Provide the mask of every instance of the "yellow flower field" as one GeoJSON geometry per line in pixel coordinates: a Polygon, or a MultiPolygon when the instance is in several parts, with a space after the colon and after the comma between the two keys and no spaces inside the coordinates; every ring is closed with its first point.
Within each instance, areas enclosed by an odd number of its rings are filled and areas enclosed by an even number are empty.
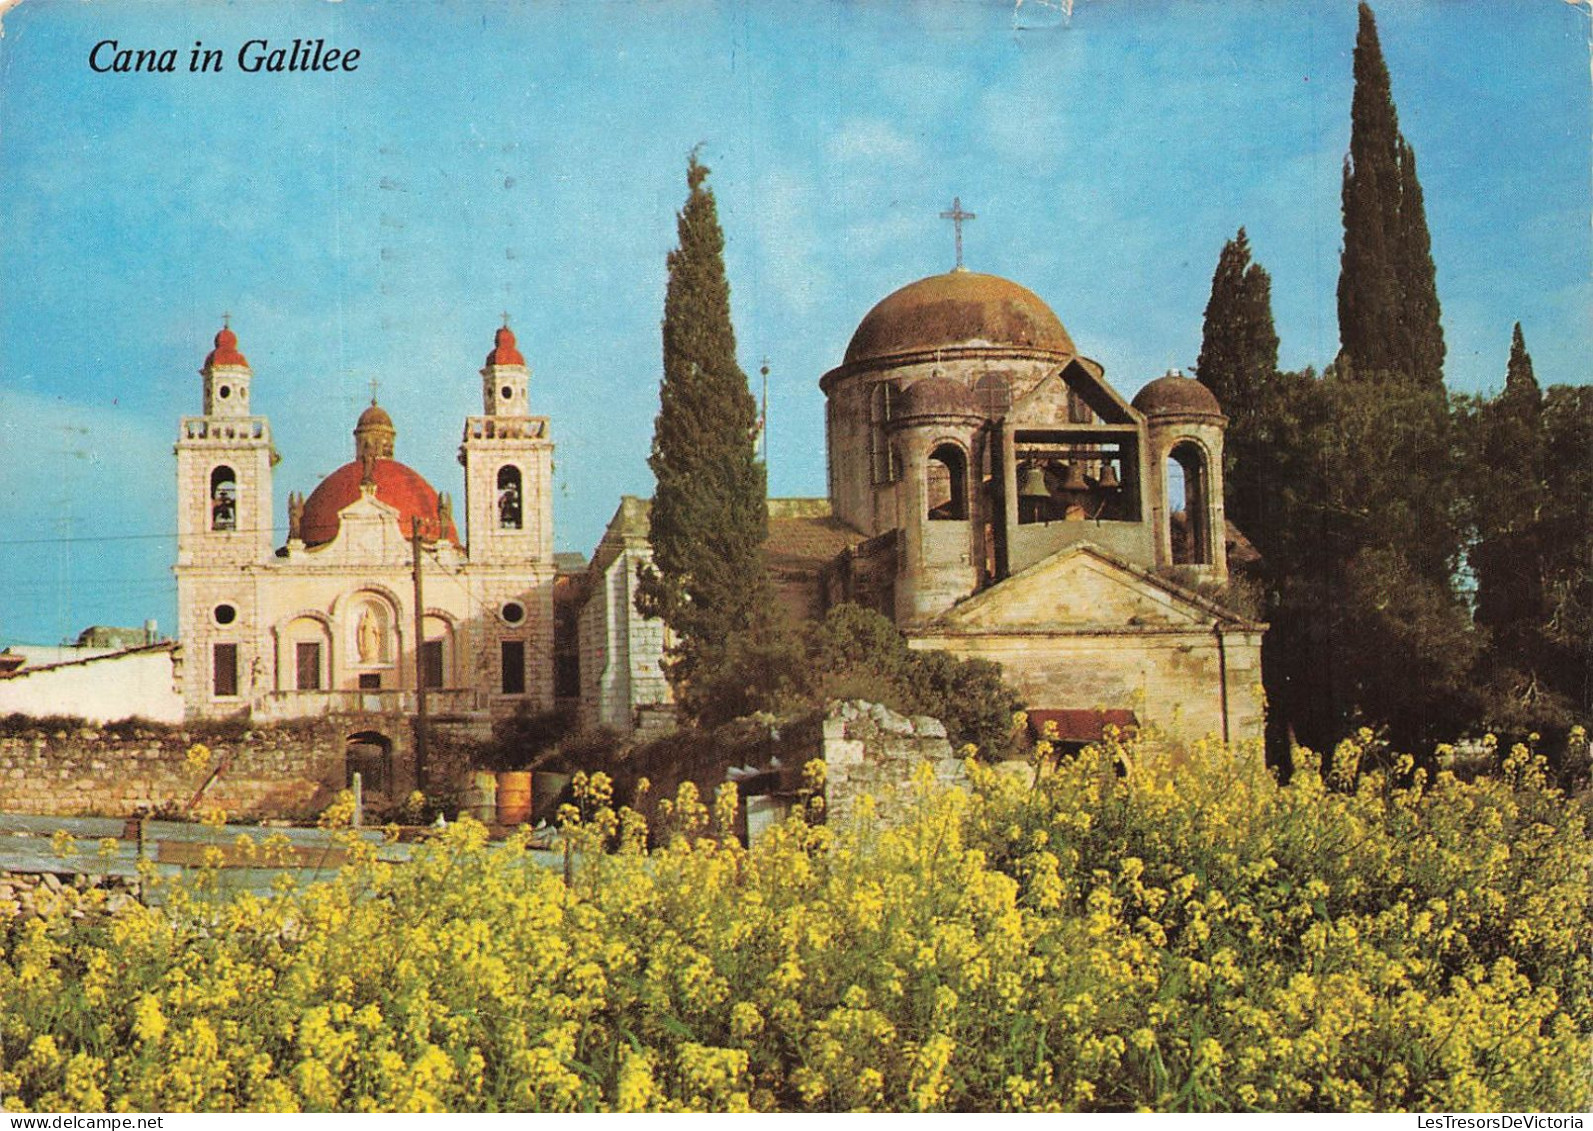
{"type": "Polygon", "coordinates": [[[1410,770],[1354,774],[1365,737],[1336,750],[1325,778],[1306,757],[1288,787],[1277,787],[1253,754],[1203,748],[1178,766],[1117,743],[1024,778],[971,765],[968,790],[916,784],[910,821],[889,829],[865,816],[846,829],[792,819],[749,850],[719,836],[732,798],[706,803],[687,786],[667,809],[651,851],[637,816],[610,807],[606,780],[582,781],[582,806],[566,811],[569,876],[531,863],[522,840],[489,849],[483,827],[465,821],[406,865],[378,865],[365,850],[333,883],[222,902],[179,889],[159,908],[0,922],[0,1091],[6,1109],[345,1110],[1582,1110],[1593,1102],[1593,884],[1588,805],[1551,789],[1534,757],[1517,750],[1501,778],[1465,783],[1410,770]]]}

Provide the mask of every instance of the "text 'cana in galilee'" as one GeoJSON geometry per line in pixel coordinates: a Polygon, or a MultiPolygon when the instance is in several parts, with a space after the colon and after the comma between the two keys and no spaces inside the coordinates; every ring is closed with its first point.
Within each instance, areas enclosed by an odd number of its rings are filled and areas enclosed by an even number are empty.
{"type": "MultiPolygon", "coordinates": [[[[276,41],[261,39],[249,39],[231,56],[233,68],[246,73],[319,73],[352,72],[357,70],[361,54],[360,49],[329,47],[323,38],[276,41]]],[[[207,47],[198,39],[186,52],[176,48],[126,46],[117,38],[100,39],[87,53],[88,68],[97,73],[220,73],[227,69],[227,53],[221,49],[207,47]]]]}

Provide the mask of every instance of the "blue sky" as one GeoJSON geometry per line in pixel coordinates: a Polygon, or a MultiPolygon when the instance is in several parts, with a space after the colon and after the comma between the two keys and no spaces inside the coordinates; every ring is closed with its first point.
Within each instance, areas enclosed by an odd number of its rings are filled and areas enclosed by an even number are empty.
{"type": "MultiPolygon", "coordinates": [[[[1036,290],[1125,395],[1172,366],[1192,367],[1216,255],[1241,224],[1270,273],[1285,366],[1324,365],[1335,355],[1341,161],[1347,148],[1355,6],[1347,0],[1078,0],[1070,22],[1043,2],[708,3],[289,0],[273,3],[27,0],[5,13],[0,60],[0,641],[52,643],[91,623],[174,625],[174,443],[179,416],[200,411],[199,365],[228,310],[277,444],[276,507],[352,457],[351,429],[374,378],[399,430],[397,455],[463,503],[457,452],[463,416],[480,411],[478,369],[506,309],[532,371],[532,405],[554,422],[558,548],[589,553],[622,493],[651,494],[646,459],[658,399],[659,317],[688,150],[700,143],[720,205],[743,368],[770,362],[770,489],[777,495],[824,494],[823,402],[817,385],[871,305],[901,284],[952,266],[952,231],[938,216],[956,194],[969,210],[966,261],[1036,290]],[[236,52],[251,38],[286,47],[295,37],[362,52],[353,74],[242,74],[236,52]],[[94,74],[87,57],[100,40],[180,52],[177,74],[94,74]],[[185,70],[194,41],[223,52],[222,74],[185,70]]],[[[1438,271],[1452,389],[1477,391],[1501,385],[1512,323],[1521,320],[1542,383],[1585,383],[1593,345],[1588,5],[1553,1],[1384,0],[1377,15],[1402,127],[1417,152],[1438,271]]]]}

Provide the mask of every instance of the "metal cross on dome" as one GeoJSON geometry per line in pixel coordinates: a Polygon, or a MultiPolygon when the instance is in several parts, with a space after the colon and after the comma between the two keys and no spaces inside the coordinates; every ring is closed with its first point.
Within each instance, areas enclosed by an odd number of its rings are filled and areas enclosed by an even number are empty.
{"type": "Polygon", "coordinates": [[[956,268],[963,269],[962,225],[964,221],[976,218],[976,214],[962,210],[960,202],[960,196],[954,196],[951,210],[940,212],[940,218],[952,220],[955,232],[956,268]]]}
{"type": "Polygon", "coordinates": [[[369,382],[371,389],[371,404],[376,406],[379,381],[373,377],[369,382]]]}

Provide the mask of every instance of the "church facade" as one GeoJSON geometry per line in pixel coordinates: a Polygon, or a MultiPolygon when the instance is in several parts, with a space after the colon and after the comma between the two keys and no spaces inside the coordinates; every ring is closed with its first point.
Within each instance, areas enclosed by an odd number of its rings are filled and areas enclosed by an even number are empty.
{"type": "Polygon", "coordinates": [[[374,399],[355,425],[352,458],[309,492],[287,496],[288,538],[279,546],[273,536],[275,452],[267,417],[254,411],[251,369],[231,328],[222,328],[201,368],[203,414],[182,419],[176,448],[178,487],[179,688],[187,718],[247,717],[261,721],[333,716],[365,744],[388,751],[405,746],[421,688],[431,717],[481,730],[518,708],[550,709],[554,698],[554,561],[550,499],[553,445],[547,418],[530,413],[529,372],[510,329],[503,327],[480,372],[484,411],[465,420],[461,445],[468,544],[460,538],[451,499],[395,457],[397,428],[374,399]]]}
{"type": "Polygon", "coordinates": [[[1128,402],[1107,382],[1102,365],[1080,354],[1056,314],[1032,292],[1009,280],[960,268],[908,284],[879,302],[857,325],[841,364],[824,375],[830,509],[863,539],[820,570],[826,605],[846,599],[877,607],[917,645],[997,662],[1037,716],[1059,724],[1063,741],[1093,741],[1107,724],[1146,723],[1175,740],[1259,738],[1263,723],[1259,649],[1264,626],[1226,606],[1230,547],[1246,545],[1224,522],[1222,479],[1225,418],[1214,396],[1199,382],[1172,372],[1151,382],[1128,402]]]}
{"type": "MultiPolygon", "coordinates": [[[[1226,526],[1222,504],[1223,412],[1200,382],[1168,373],[1125,400],[1039,297],[1012,281],[959,269],[909,284],[879,302],[860,322],[839,364],[819,379],[826,399],[827,499],[770,500],[769,567],[783,605],[797,620],[848,600],[887,614],[915,646],[992,660],[1063,743],[1097,740],[1107,725],[1146,724],[1177,742],[1261,736],[1260,625],[1227,604],[1229,554],[1247,544],[1226,526]]],[[[396,458],[396,424],[374,400],[354,425],[352,458],[306,495],[287,495],[288,539],[273,538],[273,450],[268,418],[253,411],[252,370],[226,327],[201,368],[203,414],[183,419],[176,448],[179,483],[179,691],[187,718],[332,719],[360,749],[391,755],[393,791],[415,785],[412,724],[423,694],[430,719],[484,736],[493,722],[517,711],[572,706],[582,725],[651,730],[669,715],[670,692],[661,670],[666,633],[634,611],[634,569],[649,558],[646,500],[624,498],[590,564],[555,561],[550,501],[552,442],[548,418],[531,414],[528,367],[506,325],[480,369],[483,413],[465,419],[460,454],[465,487],[463,540],[451,500],[396,458]]]]}

